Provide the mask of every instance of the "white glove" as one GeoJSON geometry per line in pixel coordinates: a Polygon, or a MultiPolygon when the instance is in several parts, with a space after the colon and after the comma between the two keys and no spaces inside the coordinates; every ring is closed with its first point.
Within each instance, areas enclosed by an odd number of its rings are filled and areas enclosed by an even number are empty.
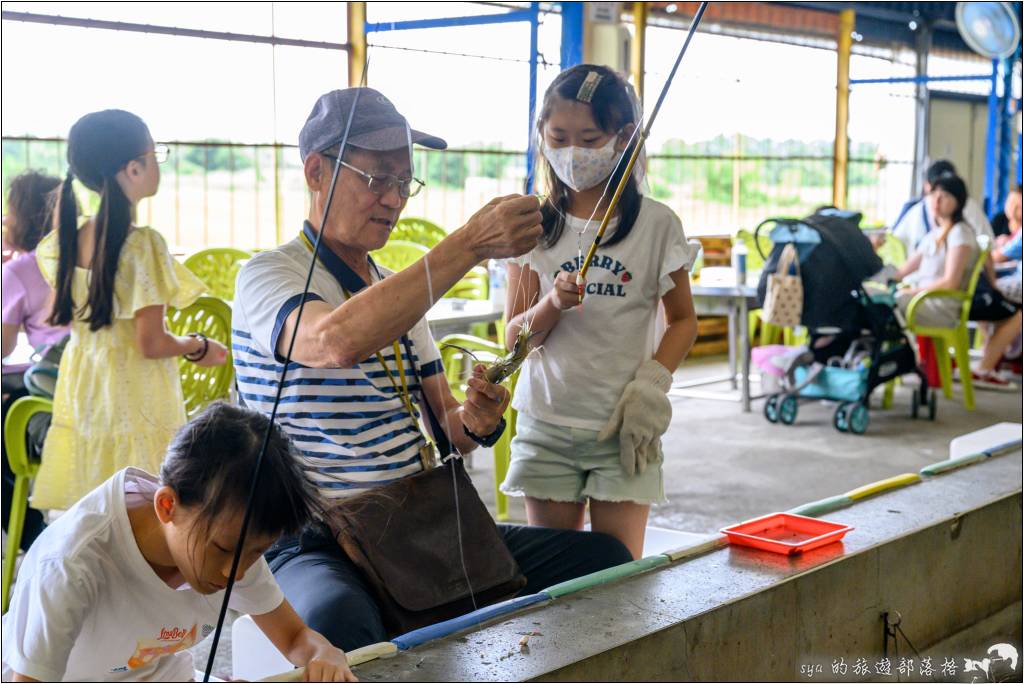
{"type": "Polygon", "coordinates": [[[652,359],[643,363],[638,369],[633,380],[626,387],[611,417],[599,434],[597,439],[604,441],[618,432],[620,444],[620,462],[627,476],[645,472],[647,464],[660,461],[660,438],[667,430],[670,423],[672,410],[670,402],[666,394],[671,386],[672,374],[656,360],[652,359]]]}

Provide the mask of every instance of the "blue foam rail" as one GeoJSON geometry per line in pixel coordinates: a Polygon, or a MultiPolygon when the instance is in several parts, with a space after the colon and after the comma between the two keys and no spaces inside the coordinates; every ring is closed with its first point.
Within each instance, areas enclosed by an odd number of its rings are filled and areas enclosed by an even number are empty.
{"type": "Polygon", "coordinates": [[[550,600],[546,594],[542,593],[518,597],[499,603],[484,607],[464,615],[412,631],[394,638],[392,642],[401,650],[406,650],[475,626],[479,624],[521,609],[550,600]]]}

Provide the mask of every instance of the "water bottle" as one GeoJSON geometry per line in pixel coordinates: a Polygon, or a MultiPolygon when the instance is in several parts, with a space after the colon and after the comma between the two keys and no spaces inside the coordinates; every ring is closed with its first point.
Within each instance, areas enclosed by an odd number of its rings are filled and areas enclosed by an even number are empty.
{"type": "Polygon", "coordinates": [[[742,286],[746,285],[747,271],[747,258],[748,250],[745,244],[739,243],[733,246],[732,255],[733,267],[736,274],[736,284],[742,286]]]}
{"type": "Polygon", "coordinates": [[[505,306],[507,285],[507,270],[504,260],[492,260],[488,261],[489,287],[489,299],[494,309],[499,310],[503,310],[505,306]]]}

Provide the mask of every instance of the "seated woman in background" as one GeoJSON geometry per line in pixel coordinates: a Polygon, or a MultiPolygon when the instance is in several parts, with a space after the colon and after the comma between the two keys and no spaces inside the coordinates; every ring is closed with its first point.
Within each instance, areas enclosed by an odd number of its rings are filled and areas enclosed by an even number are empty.
{"type": "MultiPolygon", "coordinates": [[[[14,178],[10,185],[6,213],[3,218],[4,234],[4,250],[13,250],[14,256],[2,265],[2,355],[5,359],[16,349],[18,333],[24,330],[30,345],[37,348],[57,343],[69,333],[68,326],[52,326],[47,323],[51,306],[52,290],[41,275],[35,256],[35,247],[50,230],[54,193],[61,183],[58,178],[28,170],[14,178]]],[[[27,394],[21,377],[27,366],[3,364],[3,392],[2,421],[13,402],[27,394]]],[[[14,485],[14,476],[9,466],[4,445],[2,467],[3,530],[7,530],[14,485]]],[[[42,514],[30,508],[26,514],[21,544],[26,551],[44,527],[42,514]]]]}
{"type": "MultiPolygon", "coordinates": [[[[997,236],[997,248],[992,254],[996,272],[996,288],[1005,298],[1019,307],[1024,299],[1024,288],[1022,282],[1022,211],[1024,207],[1022,186],[1019,184],[1010,190],[1004,205],[1004,216],[1009,234],[997,236]]],[[[1021,358],[1024,340],[1018,323],[1017,335],[1004,352],[1004,360],[1014,373],[1021,374],[1021,358]]]]}
{"type": "MultiPolygon", "coordinates": [[[[980,250],[974,232],[964,220],[963,211],[968,196],[964,182],[958,176],[942,176],[935,181],[927,199],[936,226],[925,234],[915,251],[897,271],[896,278],[903,280],[914,274],[913,282],[897,294],[897,302],[904,314],[915,296],[922,292],[945,289],[966,291],[980,250]]],[[[1011,384],[995,373],[995,368],[1002,356],[1003,351],[1020,328],[1020,312],[1011,307],[1004,311],[1006,302],[1002,300],[973,318],[996,321],[995,331],[987,340],[981,362],[971,373],[976,386],[1003,389],[1012,388],[1011,384]]],[[[962,302],[951,298],[934,297],[925,300],[916,308],[915,324],[920,326],[952,328],[958,324],[962,302]]]]}
{"type": "Polygon", "coordinates": [[[1004,212],[1009,232],[1007,235],[1002,235],[997,238],[997,247],[991,255],[998,273],[997,287],[1003,295],[1019,305],[1022,299],[1021,284],[1022,240],[1022,185],[1017,185],[1009,191],[1004,207],[1004,212]]]}
{"type": "Polygon", "coordinates": [[[992,225],[995,236],[996,246],[1002,248],[1010,241],[1020,234],[1021,224],[1020,216],[1022,205],[1022,198],[1021,185],[1011,188],[1005,200],[1003,210],[993,217],[992,225]]]}
{"type": "Polygon", "coordinates": [[[159,165],[166,157],[167,149],[155,146],[147,126],[138,116],[121,110],[106,110],[85,115],[71,128],[67,144],[69,168],[55,211],[57,229],[40,243],[36,252],[41,271],[55,291],[51,322],[71,326],[71,338],[61,358],[54,400],[54,411],[32,497],[33,506],[42,509],[66,509],[120,469],[131,465],[155,471],[171,437],[186,420],[177,356],[203,366],[221,365],[227,359],[224,345],[196,334],[182,337],[171,335],[165,325],[166,306],[187,307],[203,292],[206,286],[172,257],[163,238],[155,229],[135,225],[137,202],[156,194],[160,179],[159,165]],[[80,223],[72,182],[75,178],[101,197],[97,213],[80,223]]]}

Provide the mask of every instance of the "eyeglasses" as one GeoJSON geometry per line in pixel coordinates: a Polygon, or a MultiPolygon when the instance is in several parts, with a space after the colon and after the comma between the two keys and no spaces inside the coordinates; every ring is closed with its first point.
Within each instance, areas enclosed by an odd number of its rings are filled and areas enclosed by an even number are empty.
{"type": "Polygon", "coordinates": [[[168,160],[171,151],[168,145],[162,144],[156,144],[154,147],[154,156],[155,160],[158,164],[162,164],[168,160]]]}
{"type": "Polygon", "coordinates": [[[168,145],[162,144],[155,144],[153,150],[138,156],[136,159],[140,159],[147,156],[148,154],[152,153],[157,164],[164,164],[168,159],[171,151],[168,145]]]}
{"type": "Polygon", "coordinates": [[[343,160],[339,160],[337,156],[322,151],[322,155],[339,163],[344,167],[362,176],[367,182],[369,191],[377,195],[384,195],[397,186],[400,197],[404,199],[416,196],[426,184],[417,178],[403,178],[388,174],[371,174],[351,165],[343,160]]]}

